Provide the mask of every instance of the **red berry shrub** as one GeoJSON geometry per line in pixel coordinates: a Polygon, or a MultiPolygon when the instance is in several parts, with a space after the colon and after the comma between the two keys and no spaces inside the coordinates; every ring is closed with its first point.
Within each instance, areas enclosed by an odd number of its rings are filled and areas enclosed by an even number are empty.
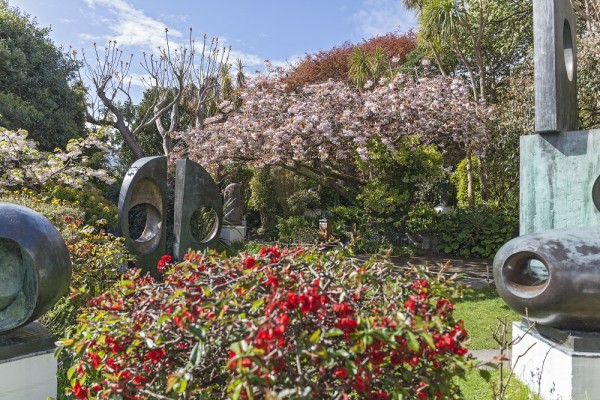
{"type": "Polygon", "coordinates": [[[67,390],[77,398],[118,398],[134,399],[160,397],[179,398],[280,398],[343,399],[352,398],[385,399],[407,398],[416,399],[456,398],[461,396],[452,378],[463,374],[473,364],[466,359],[463,344],[467,334],[461,321],[453,320],[451,299],[460,294],[460,288],[440,277],[428,277],[421,268],[406,271],[386,261],[360,261],[346,256],[342,250],[324,252],[314,249],[281,250],[275,246],[255,254],[228,258],[214,254],[189,254],[181,264],[172,264],[168,255],[158,264],[164,278],[161,283],[133,271],[108,292],[92,300],[79,319],[79,326],[72,338],[62,340],[62,349],[74,353],[74,364],[67,372],[72,385],[67,390]]]}

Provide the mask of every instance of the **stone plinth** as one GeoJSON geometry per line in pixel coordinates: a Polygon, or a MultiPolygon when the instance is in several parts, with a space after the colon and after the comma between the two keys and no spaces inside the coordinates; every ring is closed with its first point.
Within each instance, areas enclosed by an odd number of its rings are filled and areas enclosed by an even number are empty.
{"type": "Polygon", "coordinates": [[[534,394],[539,392],[543,400],[587,400],[596,398],[600,392],[600,333],[570,332],[539,326],[527,332],[527,325],[522,322],[514,322],[513,327],[513,339],[522,338],[519,342],[513,345],[511,361],[517,378],[526,384],[534,394]]]}
{"type": "Polygon", "coordinates": [[[246,231],[246,225],[239,225],[235,226],[229,225],[223,225],[221,229],[220,238],[226,243],[224,244],[230,245],[236,243],[242,243],[245,241],[246,231]]]}
{"type": "Polygon", "coordinates": [[[57,368],[57,362],[53,354],[55,348],[53,335],[36,321],[26,326],[10,333],[0,335],[0,400],[44,400],[50,396],[55,398],[57,394],[57,382],[56,378],[57,368]]]}

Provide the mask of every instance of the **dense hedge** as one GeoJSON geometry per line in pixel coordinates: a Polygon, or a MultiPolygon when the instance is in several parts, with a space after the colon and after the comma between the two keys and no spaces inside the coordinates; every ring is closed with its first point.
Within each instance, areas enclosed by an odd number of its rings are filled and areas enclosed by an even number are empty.
{"type": "Polygon", "coordinates": [[[452,378],[463,375],[470,366],[463,343],[467,335],[462,322],[454,319],[450,300],[460,294],[460,289],[440,277],[428,277],[419,269],[404,271],[387,262],[363,262],[349,258],[340,250],[321,252],[316,249],[281,250],[275,246],[253,255],[243,254],[229,258],[215,254],[189,254],[183,263],[172,265],[167,255],[159,264],[164,279],[161,283],[135,272],[130,273],[106,293],[90,301],[89,307],[82,312],[76,332],[61,342],[63,351],[72,354],[74,361],[68,372],[70,383],[68,392],[78,398],[196,398],[205,399],[280,398],[335,399],[358,398],[381,399],[402,398],[457,398],[461,396],[452,378]]]}

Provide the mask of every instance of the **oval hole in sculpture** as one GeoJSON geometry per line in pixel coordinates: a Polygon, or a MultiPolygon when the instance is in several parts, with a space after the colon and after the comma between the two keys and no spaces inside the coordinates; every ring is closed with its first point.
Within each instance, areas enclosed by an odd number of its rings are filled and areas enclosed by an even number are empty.
{"type": "Polygon", "coordinates": [[[534,297],[542,293],[549,283],[550,275],[547,265],[537,255],[527,252],[521,252],[513,255],[507,259],[503,267],[503,274],[507,283],[507,288],[517,296],[528,298],[534,297]]]}
{"type": "Polygon", "coordinates": [[[572,81],[573,79],[575,68],[575,59],[573,42],[570,25],[567,19],[565,19],[563,29],[563,44],[564,58],[566,70],[569,81],[572,81]]]}
{"type": "Polygon", "coordinates": [[[158,235],[160,235],[162,224],[162,216],[158,209],[154,205],[147,203],[143,203],[135,206],[130,209],[128,214],[129,226],[129,234],[132,239],[139,243],[147,242],[153,240],[158,235]]]}
{"type": "Polygon", "coordinates": [[[192,236],[198,241],[203,243],[211,241],[215,236],[218,229],[218,217],[214,208],[205,206],[197,209],[192,215],[190,222],[190,228],[192,236]]]}

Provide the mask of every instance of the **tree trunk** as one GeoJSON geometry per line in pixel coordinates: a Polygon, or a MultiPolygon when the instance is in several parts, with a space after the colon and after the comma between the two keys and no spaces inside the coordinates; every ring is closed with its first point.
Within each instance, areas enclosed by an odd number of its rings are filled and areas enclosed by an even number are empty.
{"type": "Polygon", "coordinates": [[[448,75],[443,67],[442,62],[437,51],[436,51],[434,46],[430,41],[429,43],[430,47],[434,55],[435,61],[441,74],[444,78],[447,78],[448,75]]]}
{"type": "Polygon", "coordinates": [[[467,193],[468,203],[469,207],[473,207],[475,202],[474,201],[473,183],[472,160],[472,153],[471,149],[467,146],[466,155],[466,163],[467,185],[467,193]]]}
{"type": "MultiPolygon", "coordinates": [[[[134,135],[125,122],[124,116],[121,112],[104,93],[103,88],[97,88],[97,94],[105,107],[113,113],[116,120],[112,124],[121,134],[126,144],[132,152],[136,160],[140,158],[144,157],[143,151],[137,142],[134,135]]],[[[89,122],[95,123],[89,120],[89,122]]]]}
{"type": "Polygon", "coordinates": [[[481,197],[482,201],[488,201],[490,198],[490,192],[488,178],[487,164],[484,159],[485,158],[480,158],[479,163],[479,177],[481,197]]]}

